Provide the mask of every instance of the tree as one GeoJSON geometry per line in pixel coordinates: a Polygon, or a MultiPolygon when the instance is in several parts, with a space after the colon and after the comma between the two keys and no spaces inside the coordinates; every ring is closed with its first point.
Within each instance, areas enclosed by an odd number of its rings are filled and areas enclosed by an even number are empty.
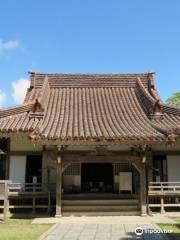
{"type": "Polygon", "coordinates": [[[180,92],[176,92],[178,93],[175,93],[171,96],[168,98],[166,102],[169,104],[174,104],[172,105],[180,106],[180,92]]]}

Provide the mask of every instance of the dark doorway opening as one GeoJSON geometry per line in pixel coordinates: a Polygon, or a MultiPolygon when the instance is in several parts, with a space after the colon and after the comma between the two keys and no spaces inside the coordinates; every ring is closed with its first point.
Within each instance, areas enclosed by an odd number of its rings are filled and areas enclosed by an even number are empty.
{"type": "Polygon", "coordinates": [[[42,156],[40,155],[29,155],[28,157],[27,155],[26,166],[26,182],[28,183],[32,183],[33,181],[33,177],[36,177],[37,179],[37,183],[40,183],[42,180],[42,156]]]}
{"type": "Polygon", "coordinates": [[[153,181],[158,182],[162,181],[163,182],[167,182],[168,179],[167,174],[167,162],[166,155],[154,155],[153,158],[153,181]]]}
{"type": "Polygon", "coordinates": [[[81,172],[81,181],[82,191],[85,192],[97,192],[113,192],[113,165],[110,163],[82,163],[81,172]]]}
{"type": "Polygon", "coordinates": [[[0,155],[0,180],[5,180],[6,179],[6,175],[5,177],[6,173],[6,155],[0,155]]]}
{"type": "Polygon", "coordinates": [[[3,138],[1,138],[0,141],[0,180],[3,180],[8,179],[8,171],[7,173],[8,167],[8,163],[7,165],[8,160],[9,144],[9,139],[3,138]]]}

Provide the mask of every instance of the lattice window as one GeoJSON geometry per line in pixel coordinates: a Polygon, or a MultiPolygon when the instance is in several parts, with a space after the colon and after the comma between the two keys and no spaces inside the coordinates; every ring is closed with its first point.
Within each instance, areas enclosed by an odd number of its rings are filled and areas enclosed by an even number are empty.
{"type": "Polygon", "coordinates": [[[74,163],[70,164],[66,169],[65,168],[64,175],[80,175],[80,171],[81,167],[80,163],[74,163]]]}
{"type": "Polygon", "coordinates": [[[119,175],[119,172],[127,172],[132,170],[132,168],[131,164],[125,163],[115,163],[114,166],[114,175],[117,175],[115,176],[119,175]]]}

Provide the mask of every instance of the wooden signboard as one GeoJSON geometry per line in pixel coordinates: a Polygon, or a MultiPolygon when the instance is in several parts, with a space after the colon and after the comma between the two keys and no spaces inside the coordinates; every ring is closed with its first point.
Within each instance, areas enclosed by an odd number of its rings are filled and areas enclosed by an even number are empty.
{"type": "Polygon", "coordinates": [[[2,201],[5,197],[5,181],[1,182],[3,181],[0,181],[0,198],[2,201]]]}
{"type": "Polygon", "coordinates": [[[119,175],[119,192],[124,191],[130,191],[132,194],[132,172],[120,172],[119,175]]]}

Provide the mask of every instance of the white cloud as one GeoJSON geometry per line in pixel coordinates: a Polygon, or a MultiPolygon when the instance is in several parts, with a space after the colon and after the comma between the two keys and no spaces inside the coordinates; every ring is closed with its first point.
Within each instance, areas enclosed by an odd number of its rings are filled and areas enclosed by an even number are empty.
{"type": "Polygon", "coordinates": [[[4,40],[0,39],[0,53],[2,53],[9,50],[17,49],[19,46],[19,42],[16,40],[2,41],[4,40]]]}
{"type": "Polygon", "coordinates": [[[30,85],[30,81],[29,80],[24,78],[20,78],[19,80],[12,82],[12,86],[13,90],[12,96],[15,103],[16,104],[21,104],[23,102],[27,89],[30,85]]]}
{"type": "Polygon", "coordinates": [[[2,108],[6,99],[6,94],[2,91],[0,89],[0,108],[2,108]]]}

